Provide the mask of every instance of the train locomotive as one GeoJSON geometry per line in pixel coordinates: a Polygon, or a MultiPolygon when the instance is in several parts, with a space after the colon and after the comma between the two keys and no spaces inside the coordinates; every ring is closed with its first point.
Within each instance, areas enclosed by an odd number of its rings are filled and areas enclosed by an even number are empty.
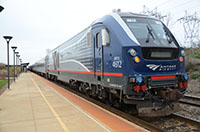
{"type": "Polygon", "coordinates": [[[88,27],[70,39],[49,52],[46,56],[28,68],[31,70],[52,80],[58,80],[69,83],[82,92],[95,98],[98,98],[116,107],[123,107],[123,104],[133,106],[137,111],[138,116],[147,116],[151,117],[158,116],[165,116],[175,112],[180,109],[178,101],[181,98],[185,92],[187,87],[188,75],[184,71],[184,59],[185,54],[184,50],[169,30],[160,20],[144,15],[125,12],[113,12],[95,21],[88,27]]]}

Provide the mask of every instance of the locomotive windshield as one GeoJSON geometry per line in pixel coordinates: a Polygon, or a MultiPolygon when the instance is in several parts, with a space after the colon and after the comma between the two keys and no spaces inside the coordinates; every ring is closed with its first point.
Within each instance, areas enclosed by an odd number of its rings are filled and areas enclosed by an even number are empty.
{"type": "Polygon", "coordinates": [[[164,24],[163,24],[159,21],[154,19],[146,18],[124,17],[126,18],[122,18],[128,26],[139,42],[143,47],[162,47],[177,48],[178,46],[177,42],[176,41],[171,33],[164,24]]]}

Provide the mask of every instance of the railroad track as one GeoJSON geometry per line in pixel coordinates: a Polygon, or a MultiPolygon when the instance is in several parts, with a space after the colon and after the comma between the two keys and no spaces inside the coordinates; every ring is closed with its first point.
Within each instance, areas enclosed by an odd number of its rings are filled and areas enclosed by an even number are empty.
{"type": "Polygon", "coordinates": [[[160,127],[163,131],[172,132],[200,132],[200,122],[196,120],[188,118],[178,114],[174,114],[164,117],[148,118],[144,118],[142,119],[152,124],[159,126],[159,129],[160,127]]]}
{"type": "Polygon", "coordinates": [[[180,99],[180,101],[179,102],[183,104],[192,105],[190,106],[200,107],[200,97],[197,97],[189,95],[185,95],[184,98],[180,99]]]}
{"type": "Polygon", "coordinates": [[[196,120],[191,119],[177,114],[173,114],[169,116],[165,117],[163,117],[149,118],[148,120],[143,118],[139,118],[135,116],[131,115],[120,110],[105,104],[95,99],[91,98],[86,95],[79,92],[71,88],[68,87],[70,87],[68,84],[64,83],[59,83],[54,81],[54,83],[66,89],[83,98],[113,113],[131,122],[148,130],[155,132],[159,132],[178,131],[183,131],[182,129],[178,130],[176,129],[177,125],[176,121],[182,122],[181,125],[178,126],[179,128],[184,126],[187,127],[192,127],[188,130],[186,131],[191,131],[200,132],[200,122],[196,120]],[[167,127],[159,125],[163,123],[161,123],[159,122],[158,124],[153,121],[156,121],[159,120],[166,122],[171,122],[173,125],[171,126],[168,125],[167,127]],[[174,120],[174,123],[172,123],[173,122],[174,120]]]}
{"type": "Polygon", "coordinates": [[[186,123],[197,126],[200,132],[200,121],[189,118],[178,114],[173,114],[169,116],[172,116],[170,117],[186,123]]]}

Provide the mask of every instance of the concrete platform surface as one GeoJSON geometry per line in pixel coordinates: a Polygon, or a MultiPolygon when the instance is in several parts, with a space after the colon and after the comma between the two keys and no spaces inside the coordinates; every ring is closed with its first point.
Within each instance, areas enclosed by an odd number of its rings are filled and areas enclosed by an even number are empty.
{"type": "Polygon", "coordinates": [[[54,84],[32,73],[22,73],[16,81],[11,84],[11,90],[6,90],[0,97],[0,132],[112,132],[116,131],[121,132],[131,132],[148,131],[121,118],[89,102],[54,84]]]}

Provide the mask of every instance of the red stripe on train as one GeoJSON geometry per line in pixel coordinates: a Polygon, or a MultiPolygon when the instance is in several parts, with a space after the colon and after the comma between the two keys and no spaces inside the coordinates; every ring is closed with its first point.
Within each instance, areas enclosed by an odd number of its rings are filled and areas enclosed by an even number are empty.
{"type": "Polygon", "coordinates": [[[170,75],[166,76],[152,76],[152,80],[161,79],[169,79],[176,78],[176,76],[174,75],[170,75]]]}

